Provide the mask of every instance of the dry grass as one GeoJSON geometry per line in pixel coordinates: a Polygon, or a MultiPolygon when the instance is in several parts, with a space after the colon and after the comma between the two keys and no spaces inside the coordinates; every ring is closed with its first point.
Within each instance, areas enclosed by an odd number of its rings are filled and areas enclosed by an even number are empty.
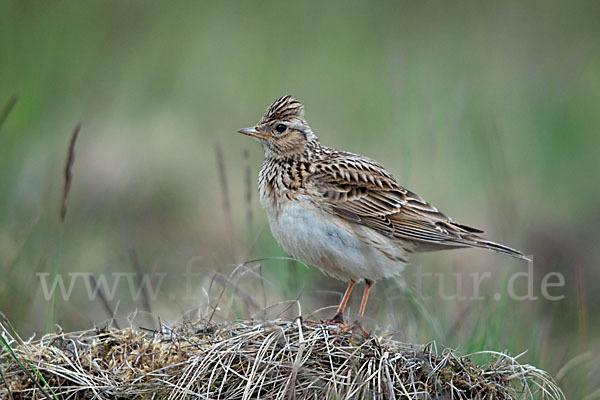
{"type": "Polygon", "coordinates": [[[440,398],[445,399],[519,399],[523,398],[564,399],[562,392],[545,372],[529,365],[522,365],[507,355],[493,352],[492,362],[483,368],[448,349],[439,354],[430,346],[409,345],[376,337],[366,340],[350,333],[343,335],[331,334],[327,327],[317,324],[303,324],[300,320],[290,321],[278,320],[264,323],[245,321],[226,324],[186,323],[173,328],[163,325],[160,332],[142,330],[109,328],[70,333],[61,332],[44,336],[41,340],[24,342],[2,326],[5,345],[1,353],[3,382],[0,386],[0,399],[29,399],[51,398],[64,399],[181,399],[188,398],[211,399],[315,399],[319,398],[348,399],[440,398]]]}

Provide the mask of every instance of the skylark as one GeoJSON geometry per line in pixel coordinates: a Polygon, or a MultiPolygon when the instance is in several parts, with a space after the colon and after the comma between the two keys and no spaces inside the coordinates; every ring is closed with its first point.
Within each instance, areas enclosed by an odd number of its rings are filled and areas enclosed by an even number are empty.
{"type": "Polygon", "coordinates": [[[365,286],[357,321],[361,323],[370,290],[375,281],[399,274],[407,263],[408,256],[414,252],[471,247],[480,247],[527,260],[523,253],[502,245],[486,240],[479,236],[484,231],[455,222],[416,194],[399,185],[392,175],[378,162],[363,156],[323,146],[304,118],[304,106],[297,100],[287,94],[272,103],[255,126],[238,130],[242,133],[258,139],[264,150],[265,158],[259,171],[258,186],[260,203],[266,211],[273,236],[287,253],[318,268],[326,274],[349,283],[335,315],[329,322],[344,325],[343,313],[355,283],[364,280],[365,286]]]}

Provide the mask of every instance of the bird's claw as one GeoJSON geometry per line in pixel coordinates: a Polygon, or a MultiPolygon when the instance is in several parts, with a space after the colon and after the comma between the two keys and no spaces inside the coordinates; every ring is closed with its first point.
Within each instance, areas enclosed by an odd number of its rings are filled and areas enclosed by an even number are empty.
{"type": "Polygon", "coordinates": [[[366,331],[362,325],[361,321],[357,320],[353,323],[348,325],[343,322],[336,319],[337,318],[331,318],[333,319],[324,320],[323,323],[325,325],[329,328],[329,333],[343,335],[349,332],[352,332],[356,330],[359,330],[364,338],[368,339],[371,335],[366,331]]]}

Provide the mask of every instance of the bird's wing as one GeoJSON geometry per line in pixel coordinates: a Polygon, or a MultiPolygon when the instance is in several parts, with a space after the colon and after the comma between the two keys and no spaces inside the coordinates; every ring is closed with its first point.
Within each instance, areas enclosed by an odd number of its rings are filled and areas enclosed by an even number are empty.
{"type": "Polygon", "coordinates": [[[521,253],[507,247],[483,240],[477,235],[484,231],[456,223],[416,194],[402,187],[384,167],[375,161],[358,155],[340,152],[338,157],[333,156],[315,166],[315,172],[311,178],[312,187],[322,196],[316,205],[328,212],[348,220],[371,228],[380,233],[389,237],[414,241],[424,249],[432,249],[448,247],[483,247],[522,258],[521,253]]]}

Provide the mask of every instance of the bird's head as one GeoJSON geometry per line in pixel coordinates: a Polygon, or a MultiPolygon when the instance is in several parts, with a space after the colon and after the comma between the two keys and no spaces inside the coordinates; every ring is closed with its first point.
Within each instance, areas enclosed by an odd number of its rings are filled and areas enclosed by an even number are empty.
{"type": "Polygon", "coordinates": [[[319,141],[304,118],[303,119],[304,107],[300,102],[289,95],[286,95],[279,98],[269,106],[260,120],[255,126],[247,128],[241,129],[238,132],[258,139],[261,143],[265,152],[265,157],[292,157],[296,155],[302,154],[307,143],[311,141],[319,141]]]}

